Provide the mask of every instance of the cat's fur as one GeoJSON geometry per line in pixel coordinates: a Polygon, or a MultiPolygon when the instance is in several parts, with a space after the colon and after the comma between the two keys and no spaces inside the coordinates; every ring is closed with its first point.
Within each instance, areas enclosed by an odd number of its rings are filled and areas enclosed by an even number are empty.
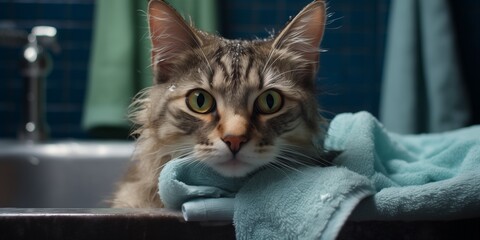
{"type": "MultiPolygon", "coordinates": [[[[152,65],[155,76],[153,85],[134,104],[135,110],[133,122],[139,127],[135,132],[138,137],[133,164],[113,200],[113,207],[163,207],[157,192],[158,177],[163,165],[171,159],[180,158],[190,162],[204,162],[223,175],[235,177],[243,176],[263,167],[291,167],[292,163],[321,162],[321,145],[325,120],[319,115],[315,92],[315,76],[318,66],[319,44],[323,35],[326,17],[324,1],[315,1],[307,6],[277,35],[271,39],[250,41],[238,40],[229,40],[202,32],[188,25],[178,13],[163,1],[153,1],[149,3],[148,12],[152,45],[152,65]],[[193,89],[202,89],[213,96],[214,105],[212,110],[204,114],[194,112],[186,99],[193,89]],[[284,98],[278,112],[267,114],[258,110],[259,95],[272,88],[284,98]]],[[[268,96],[269,106],[273,104],[273,96],[268,96]]]]}

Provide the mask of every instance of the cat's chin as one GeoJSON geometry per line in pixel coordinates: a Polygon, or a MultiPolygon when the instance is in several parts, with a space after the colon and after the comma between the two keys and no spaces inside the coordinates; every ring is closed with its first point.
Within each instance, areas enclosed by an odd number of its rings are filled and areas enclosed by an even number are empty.
{"type": "Polygon", "coordinates": [[[235,159],[231,160],[230,160],[218,163],[210,164],[211,167],[217,172],[221,175],[227,177],[243,177],[247,175],[257,169],[258,169],[258,166],[255,166],[246,162],[245,162],[235,159]]]}

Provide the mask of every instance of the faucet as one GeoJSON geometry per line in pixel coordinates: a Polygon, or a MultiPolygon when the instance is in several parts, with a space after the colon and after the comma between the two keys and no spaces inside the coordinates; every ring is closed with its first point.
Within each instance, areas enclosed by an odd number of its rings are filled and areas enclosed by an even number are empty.
{"type": "Polygon", "coordinates": [[[52,61],[50,56],[46,49],[51,49],[55,52],[59,52],[59,46],[56,41],[56,36],[57,32],[56,28],[49,26],[35,26],[27,36],[27,42],[24,48],[21,63],[21,74],[24,80],[24,111],[18,135],[21,140],[36,142],[46,140],[48,136],[49,129],[46,121],[45,102],[45,84],[46,76],[50,73],[52,66],[52,61]]]}

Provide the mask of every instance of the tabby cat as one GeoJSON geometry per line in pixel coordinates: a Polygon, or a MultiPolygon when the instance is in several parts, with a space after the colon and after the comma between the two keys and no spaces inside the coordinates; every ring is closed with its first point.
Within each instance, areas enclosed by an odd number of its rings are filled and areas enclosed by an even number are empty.
{"type": "Polygon", "coordinates": [[[300,163],[322,161],[321,145],[326,121],[319,115],[315,92],[315,77],[318,66],[319,45],[323,35],[326,18],[324,1],[315,1],[309,4],[276,35],[269,39],[248,41],[242,40],[229,40],[200,31],[186,23],[182,17],[164,1],[151,0],[148,7],[148,16],[152,46],[151,57],[155,84],[133,103],[135,110],[133,121],[138,127],[134,134],[138,136],[133,164],[114,197],[112,207],[132,207],[139,208],[162,207],[157,188],[159,173],[166,162],[177,158],[203,162],[224,176],[237,177],[244,176],[263,167],[288,168],[294,163],[300,163]]]}

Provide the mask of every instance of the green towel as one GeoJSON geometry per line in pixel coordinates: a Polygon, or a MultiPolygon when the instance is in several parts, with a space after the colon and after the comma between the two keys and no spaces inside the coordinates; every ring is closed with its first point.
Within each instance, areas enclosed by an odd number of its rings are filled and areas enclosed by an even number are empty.
{"type": "Polygon", "coordinates": [[[447,0],[430,1],[408,0],[396,0],[392,1],[385,60],[380,112],[380,118],[387,128],[398,133],[422,133],[447,131],[465,126],[469,120],[469,107],[466,98],[456,54],[455,38],[447,0]]]}
{"type": "MultiPolygon", "coordinates": [[[[135,94],[142,89],[151,85],[152,81],[152,75],[150,67],[150,41],[148,37],[148,23],[146,17],[147,1],[116,0],[114,4],[111,0],[97,0],[89,75],[82,127],[94,137],[111,138],[126,138],[130,130],[130,124],[127,118],[127,110],[135,94]]],[[[189,16],[198,28],[211,32],[215,32],[217,28],[217,17],[216,0],[193,1],[169,0],[171,4],[185,16],[189,16]]]]}

